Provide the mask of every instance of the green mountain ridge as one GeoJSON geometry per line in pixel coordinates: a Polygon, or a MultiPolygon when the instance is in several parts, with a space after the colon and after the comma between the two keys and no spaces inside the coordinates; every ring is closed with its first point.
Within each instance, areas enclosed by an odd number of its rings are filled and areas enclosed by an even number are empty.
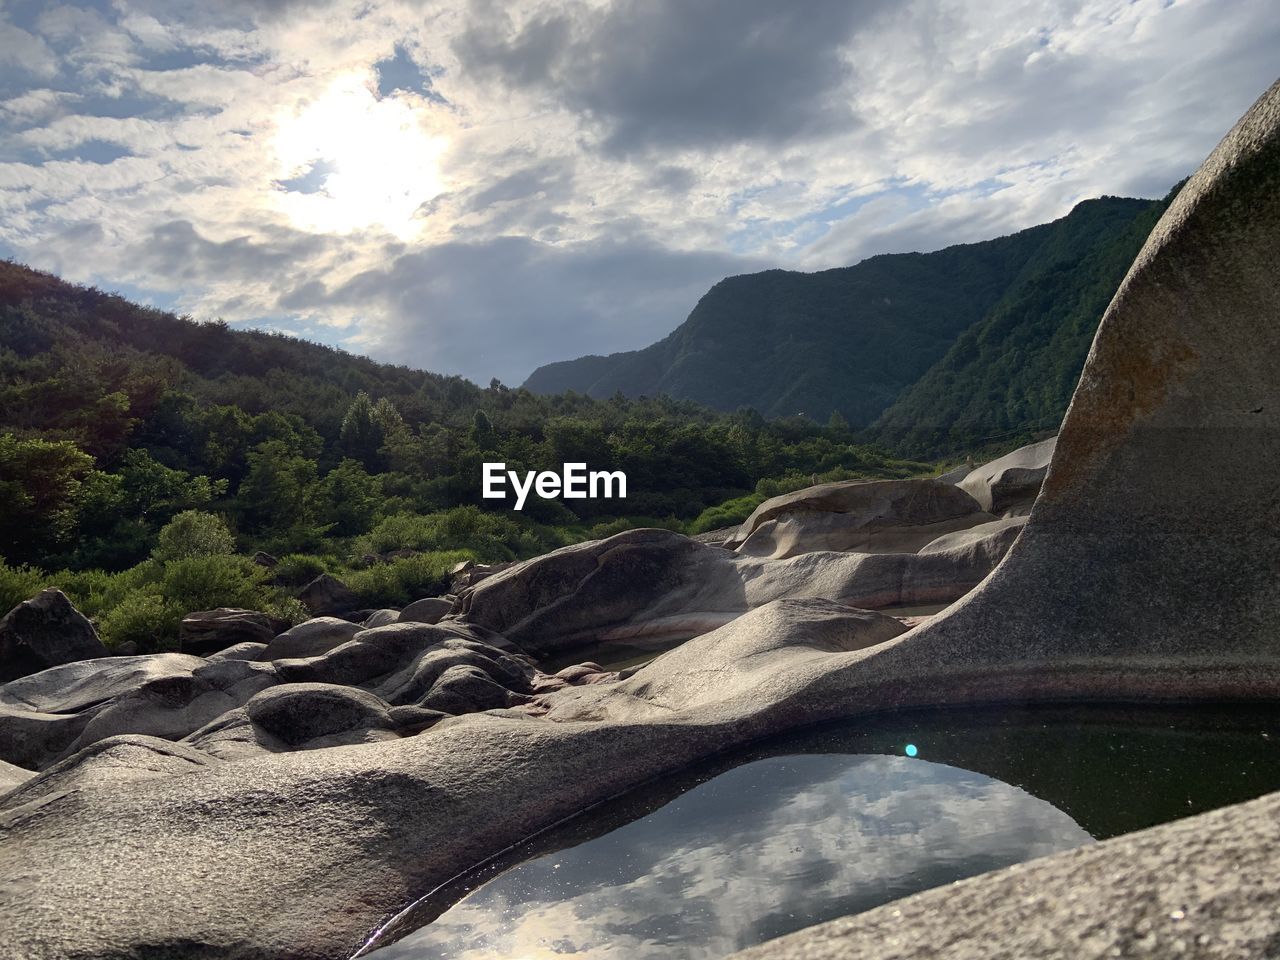
{"type": "MultiPolygon", "coordinates": [[[[967,332],[989,324],[988,341],[1018,322],[1030,323],[1037,331],[1023,349],[1058,348],[1054,323],[1069,322],[1076,332],[1060,344],[1072,363],[1046,365],[1058,375],[1073,365],[1080,329],[1100,319],[1048,309],[1040,320],[1028,316],[1028,307],[1043,290],[1090,290],[1090,296],[1073,299],[1085,313],[1098,299],[1099,284],[1119,285],[1113,261],[1136,252],[1163,202],[1104,196],[1079,203],[1066,217],[1000,238],[950,247],[935,252],[879,255],[852,266],[807,274],[780,270],[731,277],[713,286],[673,334],[642,350],[570,360],[540,367],[523,384],[534,393],[580,392],[594,397],[671,395],[725,411],[750,406],[771,417],[801,414],[821,422],[837,412],[856,427],[875,427],[871,435],[914,453],[913,442],[950,453],[942,410],[930,410],[923,433],[911,432],[886,413],[924,377],[937,384],[944,374],[933,372],[967,332]]],[[[1016,412],[1004,418],[982,414],[954,398],[945,406],[966,424],[1022,425],[1016,412]]],[[[1062,393],[1056,385],[1046,402],[1024,402],[1026,409],[1041,417],[1062,393]]],[[[977,385],[986,381],[971,369],[970,378],[977,385]]]]}

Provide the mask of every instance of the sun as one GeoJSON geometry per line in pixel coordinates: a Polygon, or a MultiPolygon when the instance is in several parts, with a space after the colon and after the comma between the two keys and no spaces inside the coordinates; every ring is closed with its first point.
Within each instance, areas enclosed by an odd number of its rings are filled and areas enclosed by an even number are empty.
{"type": "Polygon", "coordinates": [[[364,73],[351,73],[336,79],[321,97],[280,118],[273,146],[278,174],[273,194],[292,224],[299,228],[322,233],[343,233],[380,226],[403,240],[413,237],[422,225],[415,215],[421,205],[444,191],[439,162],[449,142],[425,128],[423,112],[402,96],[376,97],[364,73]]]}

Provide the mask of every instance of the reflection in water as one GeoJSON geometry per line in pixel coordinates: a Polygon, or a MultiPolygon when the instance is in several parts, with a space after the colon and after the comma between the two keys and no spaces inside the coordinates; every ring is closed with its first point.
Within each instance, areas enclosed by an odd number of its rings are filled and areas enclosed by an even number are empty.
{"type": "Polygon", "coordinates": [[[604,960],[713,958],[828,919],[866,909],[927,888],[1089,842],[1090,836],[1061,811],[1017,788],[980,774],[932,762],[889,756],[817,753],[766,757],[727,770],[634,821],[588,841],[525,861],[476,889],[432,923],[371,955],[388,960],[521,960],[573,956],[604,960]]]}

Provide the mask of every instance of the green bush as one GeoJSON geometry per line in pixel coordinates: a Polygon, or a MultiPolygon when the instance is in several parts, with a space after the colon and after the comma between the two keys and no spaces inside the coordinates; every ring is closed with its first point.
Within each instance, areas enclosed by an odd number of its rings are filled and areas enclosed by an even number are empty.
{"type": "Polygon", "coordinates": [[[44,572],[35,567],[27,565],[10,566],[0,559],[0,617],[25,600],[29,599],[45,587],[50,585],[51,580],[44,572]]]}
{"type": "Polygon", "coordinates": [[[113,649],[128,641],[135,642],[143,653],[176,648],[179,623],[186,612],[176,603],[154,594],[138,592],[130,595],[100,618],[98,625],[100,636],[106,645],[113,649]]]}
{"type": "Polygon", "coordinates": [[[689,525],[689,533],[697,534],[741,524],[749,517],[756,507],[766,499],[764,495],[757,493],[733,499],[717,506],[706,509],[689,525]]]}
{"type": "Polygon", "coordinates": [[[683,525],[674,517],[659,519],[648,517],[622,517],[598,523],[591,527],[588,534],[588,539],[603,539],[628,530],[646,528],[657,528],[683,532],[683,525]]]}
{"type": "Polygon", "coordinates": [[[270,568],[270,574],[273,581],[282,585],[296,588],[304,585],[326,571],[328,566],[322,558],[315,555],[294,553],[286,555],[280,558],[276,566],[270,568]]]}
{"type": "Polygon", "coordinates": [[[506,515],[483,511],[472,504],[426,515],[400,513],[384,518],[367,534],[355,539],[352,550],[356,554],[384,554],[395,550],[410,549],[422,551],[471,550],[477,559],[487,562],[507,560],[530,556],[564,545],[568,540],[563,532],[526,521],[517,521],[506,515]]]}
{"type": "Polygon", "coordinates": [[[174,560],[165,564],[157,592],[167,601],[176,604],[184,613],[224,606],[257,609],[274,599],[274,595],[264,583],[266,571],[245,557],[217,555],[174,560]]]}
{"type": "Polygon", "coordinates": [[[361,604],[368,607],[402,607],[415,600],[444,593],[449,587],[449,571],[460,561],[477,559],[471,551],[456,550],[443,552],[423,553],[372,566],[366,569],[349,573],[343,577],[344,582],[359,596],[361,604]]]}
{"type": "Polygon", "coordinates": [[[233,554],[235,549],[234,539],[223,520],[216,515],[188,509],[180,513],[161,529],[157,537],[157,544],[152,554],[155,559],[162,562],[191,558],[233,554]]]}

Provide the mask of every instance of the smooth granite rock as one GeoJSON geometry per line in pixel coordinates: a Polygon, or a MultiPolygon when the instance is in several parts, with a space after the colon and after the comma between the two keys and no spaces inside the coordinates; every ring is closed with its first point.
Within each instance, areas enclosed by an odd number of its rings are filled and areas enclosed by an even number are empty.
{"type": "Polygon", "coordinates": [[[241,643],[269,643],[275,635],[288,628],[288,623],[266,613],[238,608],[223,608],[192,612],[183,617],[179,627],[179,644],[182,652],[197,655],[213,653],[241,643]]]}
{"type": "Polygon", "coordinates": [[[984,511],[998,515],[1030,504],[1038,494],[1056,447],[1057,438],[1053,437],[1021,448],[970,471],[958,483],[958,487],[971,495],[981,506],[984,511]]]}
{"type": "Polygon", "coordinates": [[[363,625],[332,617],[317,617],[294,626],[283,632],[270,641],[259,659],[268,660],[318,656],[350,640],[363,629],[363,625]]]}
{"type": "MultiPolygon", "coordinates": [[[[609,538],[563,548],[490,577],[462,595],[458,611],[450,621],[482,625],[504,635],[533,655],[555,652],[597,642],[687,639],[707,632],[777,599],[816,597],[866,609],[953,601],[967,593],[987,576],[1001,557],[998,551],[869,554],[814,551],[780,559],[739,555],[665,530],[631,530],[609,538]]],[[[935,530],[913,549],[930,544],[941,531],[935,530]]],[[[991,516],[975,513],[970,516],[992,522],[991,516]]]]}
{"type": "Polygon", "coordinates": [[[743,555],[780,559],[814,551],[854,551],[866,553],[912,553],[939,535],[995,519],[982,511],[977,502],[961,488],[937,479],[851,481],[816,485],[770,499],[761,504],[724,545],[743,555]]]}
{"type": "MultiPolygon", "coordinates": [[[[18,956],[342,958],[400,907],[471,865],[585,807],[720,750],[802,724],[902,707],[1048,698],[1056,700],[1274,699],[1280,691],[1280,552],[1273,473],[1280,435],[1280,384],[1270,361],[1280,347],[1280,89],[1264,95],[1186,187],[1158,225],[1103,320],[1038,501],[1013,548],[977,591],[925,625],[894,636],[897,621],[818,598],[770,602],[664,655],[620,683],[569,687],[519,707],[441,720],[417,737],[244,758],[173,776],[77,788],[0,812],[0,942],[18,956]]],[[[907,923],[880,927],[864,955],[912,960],[949,956],[1179,956],[1177,925],[1192,918],[1198,927],[1182,956],[1265,957],[1280,944],[1279,796],[1272,797],[916,898],[907,923]]],[[[589,581],[631,575],[638,592],[650,590],[639,574],[665,575],[644,556],[626,558],[652,531],[540,567],[549,583],[519,582],[493,611],[543,610],[565,595],[620,596],[589,581]]],[[[370,630],[320,658],[329,670],[362,674],[422,646],[440,626],[397,624],[370,630]]],[[[660,546],[672,557],[699,549],[674,542],[660,546]]],[[[499,573],[471,591],[472,613],[485,586],[505,578],[499,573]]],[[[305,673],[310,660],[276,662],[305,673]]],[[[535,634],[514,614],[506,622],[535,634]]]]}
{"type": "Polygon", "coordinates": [[[398,622],[417,622],[431,624],[437,623],[451,612],[453,605],[453,601],[443,598],[431,597],[417,600],[411,603],[401,610],[398,618],[398,622]]]}
{"type": "Polygon", "coordinates": [[[10,681],[60,664],[108,656],[108,651],[99,638],[93,624],[78,611],[60,590],[48,588],[9,611],[0,621],[0,682],[10,681]]]}

